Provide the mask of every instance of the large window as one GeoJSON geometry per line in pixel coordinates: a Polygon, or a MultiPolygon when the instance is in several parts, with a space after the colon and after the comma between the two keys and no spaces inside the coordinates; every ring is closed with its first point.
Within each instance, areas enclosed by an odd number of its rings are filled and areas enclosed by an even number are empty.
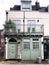
{"type": "Polygon", "coordinates": [[[35,32],[35,24],[36,24],[35,20],[27,20],[27,25],[28,33],[30,31],[31,32],[35,32]]]}
{"type": "Polygon", "coordinates": [[[24,49],[30,49],[30,38],[24,38],[23,41],[24,45],[24,49]]]}
{"type": "Polygon", "coordinates": [[[16,24],[16,28],[17,32],[20,32],[21,30],[21,20],[14,20],[12,21],[16,24]]]}

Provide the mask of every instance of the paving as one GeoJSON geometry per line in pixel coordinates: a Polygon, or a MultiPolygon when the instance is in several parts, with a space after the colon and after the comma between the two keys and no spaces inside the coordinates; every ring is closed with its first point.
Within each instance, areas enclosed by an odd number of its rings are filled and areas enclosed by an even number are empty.
{"type": "MultiPolygon", "coordinates": [[[[23,62],[11,61],[0,61],[0,65],[38,65],[37,63],[27,62],[23,62]]],[[[43,64],[39,64],[40,65],[49,65],[49,64],[48,64],[44,62],[43,64]]]]}

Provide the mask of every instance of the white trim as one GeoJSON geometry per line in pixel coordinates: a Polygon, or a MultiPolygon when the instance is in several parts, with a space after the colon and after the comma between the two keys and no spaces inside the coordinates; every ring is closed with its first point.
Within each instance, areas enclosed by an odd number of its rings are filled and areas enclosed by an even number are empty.
{"type": "Polygon", "coordinates": [[[44,58],[44,46],[45,45],[41,44],[41,53],[42,61],[44,58]]]}
{"type": "Polygon", "coordinates": [[[8,48],[8,44],[6,44],[5,47],[6,56],[5,56],[7,60],[8,58],[7,54],[9,54],[7,52],[8,48]]]}

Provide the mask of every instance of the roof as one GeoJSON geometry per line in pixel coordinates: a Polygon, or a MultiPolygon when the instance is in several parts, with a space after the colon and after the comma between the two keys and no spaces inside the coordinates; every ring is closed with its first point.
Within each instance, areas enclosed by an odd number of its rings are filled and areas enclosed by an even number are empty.
{"type": "Polygon", "coordinates": [[[14,7],[12,8],[9,9],[11,10],[20,10],[21,8],[21,6],[19,5],[14,5],[14,7]]]}
{"type": "MultiPolygon", "coordinates": [[[[32,5],[32,11],[35,10],[36,11],[37,10],[41,12],[48,12],[48,7],[40,7],[40,3],[39,2],[35,2],[35,5],[32,5]]],[[[9,9],[11,10],[21,11],[21,5],[13,5],[15,6],[9,9]]]]}
{"type": "Polygon", "coordinates": [[[42,36],[45,38],[49,38],[49,36],[42,36]]]}

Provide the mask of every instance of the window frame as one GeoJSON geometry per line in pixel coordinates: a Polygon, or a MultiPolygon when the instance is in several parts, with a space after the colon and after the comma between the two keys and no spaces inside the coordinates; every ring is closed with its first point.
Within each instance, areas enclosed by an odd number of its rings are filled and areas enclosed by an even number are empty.
{"type": "Polygon", "coordinates": [[[32,44],[33,46],[34,51],[35,50],[39,49],[39,42],[33,42],[32,44]]]}
{"type": "Polygon", "coordinates": [[[23,49],[25,49],[29,50],[30,48],[30,38],[25,38],[23,39],[28,39],[29,41],[24,40],[26,41],[23,41],[23,49]],[[26,47],[25,48],[25,46],[26,46],[26,47]]]}

